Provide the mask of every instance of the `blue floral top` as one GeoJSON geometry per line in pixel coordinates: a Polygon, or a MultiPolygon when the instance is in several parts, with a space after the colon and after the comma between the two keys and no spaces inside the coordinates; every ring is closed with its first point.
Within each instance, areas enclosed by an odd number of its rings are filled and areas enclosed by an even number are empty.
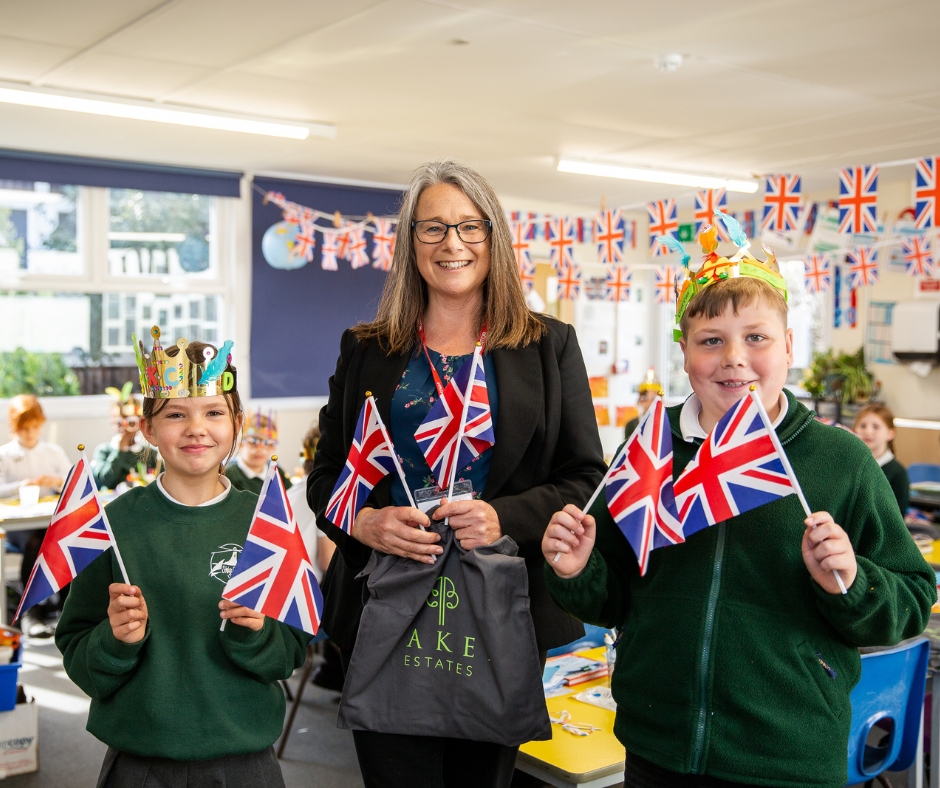
{"type": "MultiPolygon", "coordinates": [[[[426,417],[438,396],[428,360],[422,349],[410,360],[393,395],[390,410],[390,433],[404,472],[412,491],[430,486],[436,483],[429,466],[414,438],[414,434],[426,417]]],[[[464,468],[458,469],[457,480],[467,480],[471,482],[475,499],[480,496],[487,480],[492,452],[490,447],[464,468]]],[[[472,354],[457,356],[444,356],[428,348],[428,353],[445,387],[464,363],[470,361],[472,354]]],[[[495,369],[491,353],[483,356],[488,395],[494,428],[497,422],[498,400],[495,369]]],[[[392,474],[391,493],[394,504],[398,506],[409,506],[408,499],[397,473],[392,474]]]]}

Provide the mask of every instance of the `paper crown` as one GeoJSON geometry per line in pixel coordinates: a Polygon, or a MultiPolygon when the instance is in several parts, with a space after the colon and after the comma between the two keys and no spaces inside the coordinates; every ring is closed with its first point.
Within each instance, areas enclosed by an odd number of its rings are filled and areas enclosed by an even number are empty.
{"type": "Polygon", "coordinates": [[[207,345],[203,350],[204,361],[200,363],[191,362],[186,352],[189,342],[181,337],[176,344],[178,350],[175,356],[170,356],[160,344],[161,330],[154,325],[150,331],[153,338],[153,349],[148,355],[144,350],[143,342],[133,335],[136,359],[140,375],[141,388],[145,398],[160,399],[215,396],[236,391],[236,373],[231,361],[232,340],[227,340],[219,350],[207,345]]]}
{"type": "Polygon", "coordinates": [[[644,381],[641,382],[638,387],[638,393],[642,394],[642,393],[651,391],[662,398],[664,390],[660,383],[656,378],[653,367],[650,367],[647,372],[644,381]]]}
{"type": "Polygon", "coordinates": [[[682,335],[679,324],[692,299],[705,288],[728,279],[745,277],[763,280],[783,295],[784,299],[788,298],[786,283],[780,272],[774,253],[766,246],[761,244],[768,261],[763,262],[750,255],[750,243],[739,222],[721,211],[714,216],[725,225],[733,243],[739,248],[730,258],[718,254],[718,228],[713,225],[706,225],[698,236],[704,253],[703,261],[696,266],[690,265],[690,257],[678,241],[671,237],[659,237],[661,242],[680,253],[685,275],[684,279],[680,280],[681,274],[676,278],[676,327],[674,331],[674,340],[678,342],[682,335]]]}
{"type": "Polygon", "coordinates": [[[245,419],[243,430],[244,437],[256,437],[268,440],[278,441],[277,417],[270,410],[266,417],[259,408],[256,413],[245,419]]]}
{"type": "Polygon", "coordinates": [[[110,414],[112,421],[119,421],[126,418],[141,417],[142,404],[138,396],[132,394],[133,381],[127,381],[120,390],[110,386],[104,390],[112,399],[110,406],[110,414]]]}

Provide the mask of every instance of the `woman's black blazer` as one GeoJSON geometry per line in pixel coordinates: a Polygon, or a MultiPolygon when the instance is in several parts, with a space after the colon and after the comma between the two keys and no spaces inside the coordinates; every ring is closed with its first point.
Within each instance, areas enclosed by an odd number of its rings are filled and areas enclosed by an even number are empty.
{"type": "MultiPolygon", "coordinates": [[[[481,497],[496,510],[503,533],[514,539],[528,569],[530,607],[540,651],[566,644],[583,635],[583,626],[553,603],[544,580],[540,542],[552,514],[570,502],[582,507],[603,477],[605,467],[583,358],[572,326],[543,316],[547,331],[540,341],[518,349],[497,349],[492,352],[496,374],[499,406],[489,475],[481,497]]],[[[367,390],[374,394],[383,420],[388,424],[391,398],[409,360],[409,354],[386,355],[375,341],[360,342],[349,329],[343,335],[337,368],[329,383],[329,401],[320,414],[320,437],[307,490],[308,503],[317,516],[317,525],[338,547],[323,581],[325,630],[347,655],[353,650],[363,604],[363,582],[355,579],[370,557],[372,549],[346,534],[323,516],[337,479],[345,463],[367,390]]],[[[367,505],[378,508],[392,504],[388,476],[371,493],[367,505]]]]}

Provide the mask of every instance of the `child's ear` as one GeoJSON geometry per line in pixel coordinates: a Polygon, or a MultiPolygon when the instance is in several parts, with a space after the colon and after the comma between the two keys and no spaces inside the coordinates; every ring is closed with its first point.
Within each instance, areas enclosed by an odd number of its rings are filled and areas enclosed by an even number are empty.
{"type": "Polygon", "coordinates": [[[686,373],[688,373],[688,358],[686,350],[686,341],[684,336],[679,338],[679,343],[683,356],[683,368],[686,373]]]}
{"type": "Polygon", "coordinates": [[[788,368],[792,367],[794,363],[794,354],[793,349],[794,333],[792,328],[787,328],[786,331],[785,337],[788,366],[788,368]]]}
{"type": "Polygon", "coordinates": [[[146,418],[141,418],[139,422],[139,429],[143,436],[151,445],[155,445],[155,436],[152,427],[151,420],[146,418]]]}

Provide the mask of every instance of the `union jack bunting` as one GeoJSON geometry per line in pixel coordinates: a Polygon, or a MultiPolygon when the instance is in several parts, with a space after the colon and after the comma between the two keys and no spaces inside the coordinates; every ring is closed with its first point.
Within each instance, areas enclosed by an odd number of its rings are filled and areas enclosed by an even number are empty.
{"type": "Polygon", "coordinates": [[[325,229],[321,231],[321,268],[325,270],[337,271],[338,267],[337,257],[339,252],[338,231],[325,229]]]}
{"type": "Polygon", "coordinates": [[[366,241],[364,229],[360,224],[350,225],[349,232],[349,247],[348,251],[351,268],[356,269],[369,265],[370,259],[366,247],[366,241]]]}
{"type": "Polygon", "coordinates": [[[853,234],[877,232],[876,211],[878,184],[878,168],[875,164],[862,167],[847,168],[840,171],[839,232],[853,234]]]}
{"type": "Polygon", "coordinates": [[[520,272],[527,268],[531,262],[529,248],[530,250],[529,235],[531,228],[531,224],[527,221],[519,221],[510,223],[512,239],[512,244],[516,261],[520,272]]]}
{"type": "Polygon", "coordinates": [[[605,291],[605,300],[617,302],[624,301],[628,301],[632,285],[632,274],[631,269],[627,266],[618,265],[609,267],[606,271],[607,277],[605,291]]]}
{"type": "Polygon", "coordinates": [[[655,268],[655,302],[662,304],[671,303],[675,295],[675,284],[678,271],[675,267],[667,265],[655,268]]]}
{"type": "Polygon", "coordinates": [[[385,219],[374,219],[375,229],[373,233],[373,252],[375,260],[372,266],[388,272],[391,268],[394,246],[395,234],[392,230],[392,221],[385,219]]]}
{"type": "Polygon", "coordinates": [[[572,264],[565,267],[560,273],[558,279],[558,297],[564,300],[574,300],[579,296],[581,288],[581,270],[579,266],[572,264]]]}
{"type": "Polygon", "coordinates": [[[276,463],[272,461],[269,466],[245,543],[230,577],[222,593],[222,597],[313,635],[317,635],[323,608],[323,599],[299,528],[294,518],[276,463]]]}
{"type": "Polygon", "coordinates": [[[753,239],[756,235],[756,216],[754,211],[745,211],[743,212],[737,212],[729,214],[740,223],[746,236],[753,239]]]}
{"type": "Polygon", "coordinates": [[[527,230],[524,240],[532,240],[536,238],[536,222],[537,214],[533,212],[512,211],[510,214],[510,222],[515,223],[527,223],[527,230]]]}
{"type": "Polygon", "coordinates": [[[761,226],[762,231],[774,231],[781,232],[795,229],[798,225],[798,213],[801,202],[801,195],[802,185],[801,176],[779,174],[766,177],[763,216],[761,226]]]}
{"type": "Polygon", "coordinates": [[[594,220],[594,234],[598,252],[598,262],[604,264],[616,264],[622,262],[625,236],[624,220],[620,209],[602,211],[594,220]]]}
{"type": "Polygon", "coordinates": [[[940,214],[938,214],[938,200],[940,200],[940,181],[937,176],[937,170],[936,157],[919,158],[916,163],[915,176],[915,223],[917,228],[924,229],[940,226],[940,214]]]}
{"type": "Polygon", "coordinates": [[[550,220],[546,225],[547,238],[551,247],[550,256],[551,263],[560,274],[564,268],[574,264],[573,249],[575,231],[572,220],[566,217],[559,217],[550,220]]]}
{"type": "Polygon", "coordinates": [[[757,393],[748,391],[720,420],[675,483],[674,490],[683,535],[687,538],[695,532],[796,492],[770,434],[772,427],[765,419],[755,399],[757,393]]]}
{"type": "Polygon", "coordinates": [[[66,586],[100,554],[113,546],[122,574],[126,575],[92,476],[84,453],[68,474],[35,563],[27,582],[13,621],[19,620],[21,613],[46,599],[66,586]]]}
{"type": "Polygon", "coordinates": [[[375,485],[395,468],[392,453],[393,449],[389,444],[374,399],[371,395],[364,401],[345,465],[338,478],[325,512],[325,517],[347,533],[351,533],[355,519],[375,485]]]}
{"type": "Polygon", "coordinates": [[[605,487],[605,494],[610,514],[629,542],[638,560],[640,575],[646,575],[650,553],[653,549],[684,542],[673,489],[673,457],[670,427],[662,401],[658,398],[649,409],[621,452],[620,459],[608,475],[605,487]]]}
{"type": "Polygon", "coordinates": [[[718,211],[727,211],[727,194],[724,188],[697,191],[695,197],[695,233],[696,239],[705,225],[714,224],[718,230],[718,237],[725,242],[730,240],[727,231],[722,222],[715,222],[713,218],[718,211]]]}
{"type": "Polygon", "coordinates": [[[345,228],[342,228],[337,231],[337,256],[339,259],[350,260],[350,248],[352,241],[352,235],[354,224],[348,223],[345,228]]]}
{"type": "Polygon", "coordinates": [[[855,290],[863,286],[870,286],[876,284],[879,280],[876,249],[868,248],[862,248],[848,253],[846,256],[849,263],[850,289],[855,290]]]}
{"type": "Polygon", "coordinates": [[[678,242],[678,228],[677,209],[675,199],[671,198],[667,200],[648,203],[646,207],[649,215],[649,239],[651,256],[659,256],[669,254],[670,250],[662,244],[657,242],[658,235],[672,235],[678,242]]]}
{"type": "Polygon", "coordinates": [[[528,294],[533,291],[535,276],[535,262],[529,261],[527,265],[519,269],[519,274],[523,287],[524,293],[528,294]]]}
{"type": "Polygon", "coordinates": [[[926,237],[915,236],[903,241],[906,271],[909,276],[916,277],[929,277],[933,275],[934,265],[930,243],[926,237]]]}
{"type": "Polygon", "coordinates": [[[808,293],[822,293],[831,291],[832,287],[832,273],[828,255],[824,254],[812,254],[806,261],[805,279],[806,285],[806,289],[808,293]]]}
{"type": "Polygon", "coordinates": [[[316,226],[311,222],[301,221],[288,256],[292,259],[302,259],[308,262],[312,260],[314,255],[316,226]]]}

